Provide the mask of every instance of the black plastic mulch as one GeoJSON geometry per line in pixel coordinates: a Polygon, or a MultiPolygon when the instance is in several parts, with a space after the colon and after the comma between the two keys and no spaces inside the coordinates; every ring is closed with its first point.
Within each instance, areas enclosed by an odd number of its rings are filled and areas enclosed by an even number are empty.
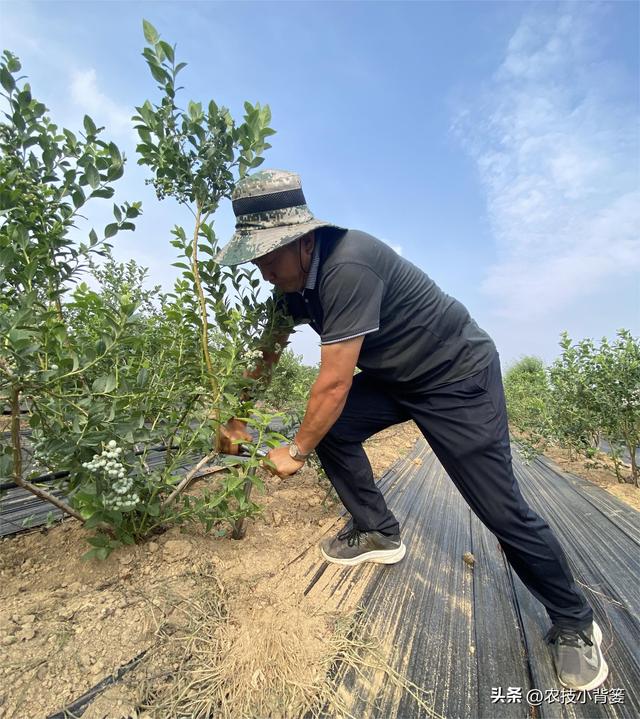
{"type": "MultiPolygon", "coordinates": [[[[349,594],[345,586],[366,582],[363,601],[371,630],[386,643],[391,664],[417,685],[432,691],[433,708],[440,716],[490,719],[506,717],[616,717],[637,718],[640,714],[640,553],[640,514],[610,494],[585,480],[562,473],[545,460],[537,460],[527,467],[514,452],[514,468],[525,495],[533,507],[547,519],[565,548],[576,577],[591,601],[602,632],[610,674],[602,689],[577,698],[560,691],[547,645],[542,639],[550,623],[543,608],[528,592],[507,565],[495,537],[471,513],[426,443],[421,439],[408,457],[398,462],[380,481],[389,503],[400,520],[408,553],[400,564],[388,567],[362,565],[354,569],[325,564],[314,572],[306,592],[349,594]],[[472,570],[461,558],[469,550],[477,560],[472,570]]],[[[396,691],[379,673],[365,670],[365,678],[339,668],[338,678],[352,715],[364,719],[417,719],[427,716],[407,693],[396,691]]]]}

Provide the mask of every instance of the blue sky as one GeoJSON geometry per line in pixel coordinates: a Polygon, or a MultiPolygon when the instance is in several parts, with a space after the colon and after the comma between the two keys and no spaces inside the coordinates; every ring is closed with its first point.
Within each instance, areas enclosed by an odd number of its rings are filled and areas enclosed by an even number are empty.
{"type": "MultiPolygon", "coordinates": [[[[639,3],[413,2],[38,2],[0,2],[0,44],[19,55],[35,96],[47,105],[56,124],[77,130],[87,112],[129,156],[127,171],[117,187],[117,200],[143,200],[143,213],[134,232],[115,237],[115,257],[133,258],[150,269],[150,282],[170,289],[176,273],[169,231],[175,223],[189,227],[189,215],[173,203],[160,203],[144,184],[145,170],[135,165],[135,139],[130,120],[134,106],[159,96],[142,57],[142,17],[148,18],[188,65],[181,75],[183,101],[215,99],[241,121],[244,99],[271,105],[274,134],[263,166],[299,171],[309,206],[319,218],[375,234],[429,274],[449,294],[461,300],[496,342],[504,366],[528,353],[550,361],[557,355],[560,331],[567,329],[573,338],[611,336],[622,326],[640,335],[639,3]]],[[[307,328],[294,336],[293,349],[311,363],[319,360],[318,338],[307,328]]],[[[227,203],[214,222],[221,246],[232,234],[234,217],[227,203]]],[[[111,202],[93,209],[87,223],[99,227],[109,220],[111,202]]]]}

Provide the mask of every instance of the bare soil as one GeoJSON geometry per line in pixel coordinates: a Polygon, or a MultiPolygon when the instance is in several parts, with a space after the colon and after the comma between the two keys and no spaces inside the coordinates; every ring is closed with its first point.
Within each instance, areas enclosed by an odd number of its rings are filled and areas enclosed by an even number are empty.
{"type": "MultiPolygon", "coordinates": [[[[256,499],[265,507],[262,516],[248,520],[247,536],[241,541],[209,535],[197,527],[175,528],[140,545],[119,549],[106,560],[82,560],[88,533],[73,519],[48,530],[39,530],[4,539],[0,545],[0,718],[37,719],[57,712],[158,641],[159,627],[165,632],[185,626],[200,590],[211,580],[225,589],[226,606],[233,608],[229,619],[234,627],[276,625],[293,615],[307,660],[320,655],[335,626],[335,608],[309,606],[299,590],[303,579],[288,575],[285,571],[290,562],[340,521],[342,508],[326,479],[320,480],[314,468],[307,466],[291,478],[282,479],[265,474],[266,494],[256,499]]],[[[381,432],[364,445],[377,478],[410,449],[420,435],[416,426],[411,421],[381,432]]],[[[103,693],[84,713],[85,719],[153,716],[135,711],[135,701],[140,696],[129,683],[127,691],[119,684],[103,693]]],[[[237,646],[249,646],[258,636],[239,637],[237,646]]],[[[259,683],[268,669],[257,668],[253,679],[259,683]]]]}
{"type": "MultiPolygon", "coordinates": [[[[640,489],[628,482],[620,483],[616,476],[613,461],[606,453],[600,452],[591,460],[579,457],[572,458],[568,450],[557,447],[551,447],[544,454],[554,461],[563,471],[580,476],[601,487],[640,512],[640,489]]],[[[631,476],[630,466],[625,465],[622,474],[626,479],[631,476]]]]}

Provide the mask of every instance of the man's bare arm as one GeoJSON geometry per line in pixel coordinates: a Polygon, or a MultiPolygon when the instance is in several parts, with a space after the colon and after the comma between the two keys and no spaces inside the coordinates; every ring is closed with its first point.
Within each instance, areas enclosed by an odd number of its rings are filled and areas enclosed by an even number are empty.
{"type": "Polygon", "coordinates": [[[321,362],[319,376],[312,387],[304,419],[294,441],[304,455],[314,449],[340,416],[353,380],[353,376],[364,338],[361,337],[321,346],[321,362]]]}

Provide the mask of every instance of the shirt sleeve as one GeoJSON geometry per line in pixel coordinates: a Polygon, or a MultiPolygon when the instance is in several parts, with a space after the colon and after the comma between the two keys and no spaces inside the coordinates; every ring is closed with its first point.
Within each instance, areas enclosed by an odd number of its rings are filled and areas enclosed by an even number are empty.
{"type": "Polygon", "coordinates": [[[320,299],[323,310],[323,331],[321,337],[321,344],[329,344],[342,341],[377,331],[380,323],[380,312],[384,286],[382,279],[369,267],[356,263],[344,263],[333,268],[321,279],[320,290],[320,299]]]}

